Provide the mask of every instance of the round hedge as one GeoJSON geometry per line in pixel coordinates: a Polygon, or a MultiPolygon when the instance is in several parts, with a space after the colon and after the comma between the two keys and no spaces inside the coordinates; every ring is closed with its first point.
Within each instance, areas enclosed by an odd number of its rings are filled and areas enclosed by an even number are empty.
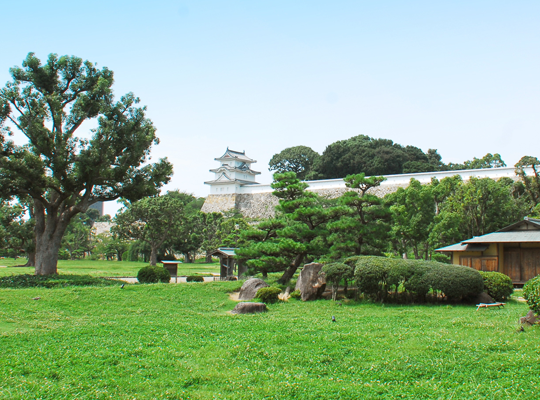
{"type": "Polygon", "coordinates": [[[497,272],[481,272],[480,273],[483,279],[484,285],[484,291],[488,293],[491,297],[497,301],[503,301],[507,299],[512,295],[513,291],[513,284],[511,278],[504,274],[497,272]]]}
{"type": "Polygon", "coordinates": [[[156,283],[160,282],[165,283],[170,283],[170,273],[165,268],[156,266],[145,266],[138,271],[137,278],[140,283],[156,283]]]}
{"type": "Polygon", "coordinates": [[[533,310],[536,314],[540,314],[540,274],[534,278],[526,282],[523,288],[523,296],[526,300],[531,310],[533,310]]]}

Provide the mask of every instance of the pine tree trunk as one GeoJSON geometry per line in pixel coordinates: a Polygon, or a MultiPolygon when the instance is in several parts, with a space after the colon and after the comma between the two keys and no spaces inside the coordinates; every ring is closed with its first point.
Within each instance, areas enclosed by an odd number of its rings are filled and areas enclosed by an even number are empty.
{"type": "Polygon", "coordinates": [[[294,264],[293,264],[284,271],[283,275],[279,278],[277,282],[280,284],[285,284],[289,282],[292,278],[299,267],[294,264]]]}
{"type": "Polygon", "coordinates": [[[285,284],[289,282],[292,278],[305,257],[305,254],[300,254],[298,255],[297,255],[293,263],[284,271],[283,275],[279,278],[277,282],[280,284],[285,284]]]}
{"type": "Polygon", "coordinates": [[[212,263],[212,255],[208,254],[206,256],[206,263],[212,263]]]}

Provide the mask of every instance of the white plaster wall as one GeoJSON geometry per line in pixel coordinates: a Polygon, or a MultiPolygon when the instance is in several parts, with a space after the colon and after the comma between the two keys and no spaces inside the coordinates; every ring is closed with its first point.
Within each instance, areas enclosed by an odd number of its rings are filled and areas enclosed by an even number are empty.
{"type": "MultiPolygon", "coordinates": [[[[385,178],[387,178],[381,185],[381,187],[388,186],[407,186],[411,178],[418,180],[421,184],[426,184],[431,182],[432,177],[442,180],[446,177],[458,175],[465,181],[472,177],[498,179],[503,177],[516,178],[514,167],[505,167],[501,168],[481,169],[454,171],[446,171],[406,174],[394,175],[386,175],[385,178]]],[[[318,191],[316,190],[342,189],[346,187],[343,179],[330,179],[328,180],[306,181],[309,186],[308,190],[318,191]]],[[[269,184],[251,185],[240,187],[239,192],[241,194],[268,193],[273,191],[269,184]]],[[[532,167],[525,170],[530,177],[533,173],[532,167]]]]}

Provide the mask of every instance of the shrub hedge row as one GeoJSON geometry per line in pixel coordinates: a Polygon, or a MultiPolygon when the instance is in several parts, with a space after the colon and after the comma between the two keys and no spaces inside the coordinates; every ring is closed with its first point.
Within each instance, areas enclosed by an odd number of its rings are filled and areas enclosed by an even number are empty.
{"type": "Polygon", "coordinates": [[[100,278],[93,277],[89,275],[59,275],[39,276],[27,274],[23,274],[19,275],[0,277],[0,288],[22,288],[39,287],[50,288],[76,286],[111,286],[120,285],[122,282],[100,278]]]}
{"type": "MultiPolygon", "coordinates": [[[[401,289],[411,294],[419,300],[423,300],[430,290],[443,293],[451,302],[474,297],[483,291],[484,286],[483,279],[479,272],[471,268],[462,266],[452,265],[431,261],[395,259],[371,256],[355,257],[355,278],[359,291],[372,298],[382,301],[386,300],[389,292],[396,292],[401,289]]],[[[345,263],[351,263],[350,259],[346,259],[345,263]]]]}

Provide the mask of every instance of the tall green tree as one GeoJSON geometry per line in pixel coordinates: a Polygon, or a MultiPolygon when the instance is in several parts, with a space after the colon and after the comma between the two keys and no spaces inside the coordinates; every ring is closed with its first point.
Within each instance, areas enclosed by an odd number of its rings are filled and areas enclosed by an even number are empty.
{"type": "Polygon", "coordinates": [[[398,254],[407,253],[410,248],[412,250],[416,259],[425,258],[429,258],[429,233],[433,226],[435,214],[435,206],[430,185],[423,185],[415,179],[411,179],[408,188],[400,188],[394,193],[387,195],[385,199],[390,206],[390,210],[392,214],[392,244],[395,250],[398,254]]]}
{"type": "Polygon", "coordinates": [[[9,254],[17,257],[25,254],[29,260],[24,266],[33,266],[35,247],[33,230],[34,226],[34,220],[26,216],[29,211],[26,203],[22,203],[11,204],[7,201],[0,201],[0,245],[2,249],[6,250],[9,254]]]}
{"type": "Polygon", "coordinates": [[[201,216],[202,232],[203,240],[201,245],[201,249],[205,252],[206,256],[206,262],[208,263],[212,262],[211,252],[217,249],[221,244],[221,238],[219,233],[219,229],[223,220],[223,214],[216,212],[211,213],[203,213],[201,216]]]}
{"type": "Polygon", "coordinates": [[[337,201],[348,209],[348,213],[333,222],[328,223],[329,236],[328,240],[331,244],[329,256],[333,259],[339,259],[351,255],[372,254],[379,255],[387,247],[385,241],[389,228],[390,210],[381,198],[367,192],[372,188],[378,187],[385,179],[384,177],[372,177],[366,178],[364,173],[348,176],[344,179],[347,187],[356,190],[347,191],[337,201]]]}
{"type": "Polygon", "coordinates": [[[112,90],[113,72],[106,68],[98,69],[94,64],[76,57],[51,55],[44,65],[33,53],[29,53],[21,66],[10,69],[13,80],[0,90],[0,190],[3,197],[27,196],[32,199],[35,222],[36,274],[45,275],[57,273],[58,253],[65,230],[74,216],[87,210],[91,204],[123,198],[133,201],[151,195],[156,195],[163,184],[169,181],[172,165],[165,158],[154,164],[147,163],[152,145],[158,143],[152,122],[145,116],[146,108],[137,106],[140,100],[130,93],[115,102],[112,90]],[[88,120],[97,120],[97,127],[91,130],[89,139],[75,135],[88,120]],[[20,146],[8,139],[13,129],[19,131],[28,142],[20,146]]]}
{"type": "Polygon", "coordinates": [[[463,183],[457,187],[454,193],[447,198],[441,208],[438,224],[438,230],[456,231],[458,241],[467,239],[476,236],[480,236],[495,231],[520,219],[527,215],[530,209],[529,205],[523,197],[514,197],[513,192],[514,181],[510,179],[501,179],[497,181],[489,178],[472,178],[468,181],[463,183]],[[448,226],[441,225],[445,220],[448,226]]]}
{"type": "Polygon", "coordinates": [[[328,249],[327,238],[328,234],[327,223],[338,217],[343,210],[312,192],[307,191],[307,184],[299,180],[293,172],[274,174],[274,181],[272,185],[274,195],[279,198],[279,204],[276,208],[277,218],[264,221],[243,235],[247,243],[236,252],[240,258],[247,261],[248,266],[264,274],[284,271],[278,282],[287,284],[304,260],[324,255],[328,249]]]}
{"type": "Polygon", "coordinates": [[[492,168],[506,167],[506,164],[498,153],[494,154],[488,153],[483,158],[479,159],[475,157],[471,160],[464,161],[462,164],[455,164],[451,163],[447,166],[449,170],[481,169],[492,168]]]}
{"type": "Polygon", "coordinates": [[[115,225],[112,230],[123,238],[136,240],[147,244],[150,248],[150,265],[156,265],[158,258],[158,252],[165,242],[181,228],[182,221],[181,220],[184,204],[179,198],[165,195],[163,196],[147,197],[128,205],[115,216],[115,225]]]}
{"type": "Polygon", "coordinates": [[[341,178],[351,174],[363,173],[367,176],[373,176],[403,173],[404,164],[408,162],[415,162],[428,163],[428,158],[419,148],[412,146],[402,146],[387,139],[375,139],[365,135],[359,135],[348,139],[335,142],[327,146],[321,157],[315,163],[310,179],[320,179],[341,178]]]}
{"type": "Polygon", "coordinates": [[[538,158],[529,156],[523,156],[515,166],[515,170],[520,179],[523,184],[531,202],[531,208],[537,207],[540,203],[540,161],[538,158]],[[532,174],[527,174],[528,167],[532,170],[532,174]]]}
{"type": "Polygon", "coordinates": [[[62,238],[61,248],[66,250],[72,260],[84,257],[85,254],[90,251],[92,246],[91,241],[91,231],[93,224],[93,220],[85,213],[81,213],[71,219],[71,220],[62,238]]]}
{"type": "Polygon", "coordinates": [[[312,170],[314,163],[320,158],[320,154],[306,146],[296,146],[294,147],[286,148],[272,157],[269,163],[269,170],[279,172],[277,173],[294,172],[299,179],[304,180],[306,177],[312,170]]]}

